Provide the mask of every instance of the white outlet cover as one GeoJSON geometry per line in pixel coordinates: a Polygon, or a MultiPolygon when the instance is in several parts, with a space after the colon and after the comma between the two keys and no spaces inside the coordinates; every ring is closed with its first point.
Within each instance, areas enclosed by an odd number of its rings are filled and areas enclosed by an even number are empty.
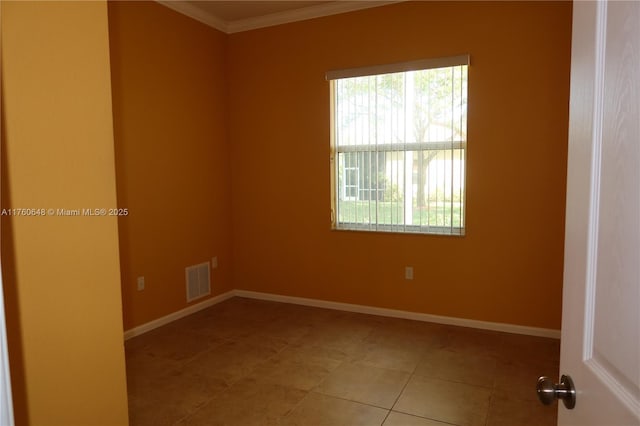
{"type": "Polygon", "coordinates": [[[137,290],[140,291],[144,290],[145,286],[145,281],[144,277],[138,277],[137,280],[137,290]]]}
{"type": "Polygon", "coordinates": [[[405,268],[405,279],[409,280],[413,280],[414,273],[413,268],[414,267],[408,266],[406,267],[405,268]]]}
{"type": "Polygon", "coordinates": [[[211,261],[211,265],[212,269],[216,269],[218,266],[218,260],[217,256],[213,257],[212,257],[211,261]]]}

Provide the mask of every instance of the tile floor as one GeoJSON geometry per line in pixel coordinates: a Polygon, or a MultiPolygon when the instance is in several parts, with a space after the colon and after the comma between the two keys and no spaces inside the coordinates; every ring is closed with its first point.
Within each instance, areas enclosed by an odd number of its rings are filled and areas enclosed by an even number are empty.
{"type": "Polygon", "coordinates": [[[168,325],[127,341],[126,348],[130,419],[132,425],[234,425],[241,426],[292,425],[329,426],[347,425],[424,426],[448,425],[471,426],[550,426],[556,424],[556,405],[546,407],[537,402],[534,388],[538,375],[558,376],[559,344],[557,340],[500,333],[240,298],[234,298],[168,325]]]}

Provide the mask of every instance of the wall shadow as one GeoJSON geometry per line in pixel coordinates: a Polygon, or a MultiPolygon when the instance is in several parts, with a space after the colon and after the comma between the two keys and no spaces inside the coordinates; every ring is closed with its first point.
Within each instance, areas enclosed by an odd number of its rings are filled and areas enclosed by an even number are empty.
{"type": "MultiPolygon", "coordinates": [[[[13,217],[8,215],[0,215],[0,258],[2,273],[2,287],[4,299],[9,359],[15,426],[29,425],[27,405],[27,398],[21,323],[20,324],[19,299],[17,284],[14,244],[13,217]]],[[[5,116],[4,83],[0,81],[0,134],[0,209],[7,209],[12,207],[9,180],[7,150],[6,123],[5,116]]]]}

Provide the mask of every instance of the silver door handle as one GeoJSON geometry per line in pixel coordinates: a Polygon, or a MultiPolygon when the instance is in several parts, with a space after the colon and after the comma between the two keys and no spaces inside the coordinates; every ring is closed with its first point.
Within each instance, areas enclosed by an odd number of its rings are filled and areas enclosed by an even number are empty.
{"type": "Polygon", "coordinates": [[[540,401],[545,405],[549,405],[557,399],[561,399],[567,409],[574,409],[576,402],[576,392],[574,384],[570,376],[566,375],[562,375],[561,380],[559,384],[554,384],[552,380],[548,377],[544,376],[539,377],[537,383],[537,394],[540,401]]]}

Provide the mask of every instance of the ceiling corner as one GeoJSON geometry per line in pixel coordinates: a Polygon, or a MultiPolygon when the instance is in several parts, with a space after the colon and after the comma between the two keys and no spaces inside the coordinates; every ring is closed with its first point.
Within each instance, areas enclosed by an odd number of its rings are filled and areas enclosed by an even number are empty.
{"type": "Polygon", "coordinates": [[[201,10],[201,9],[185,1],[167,0],[155,0],[156,2],[173,10],[196,20],[222,32],[229,33],[228,24],[227,22],[201,10]]]}

